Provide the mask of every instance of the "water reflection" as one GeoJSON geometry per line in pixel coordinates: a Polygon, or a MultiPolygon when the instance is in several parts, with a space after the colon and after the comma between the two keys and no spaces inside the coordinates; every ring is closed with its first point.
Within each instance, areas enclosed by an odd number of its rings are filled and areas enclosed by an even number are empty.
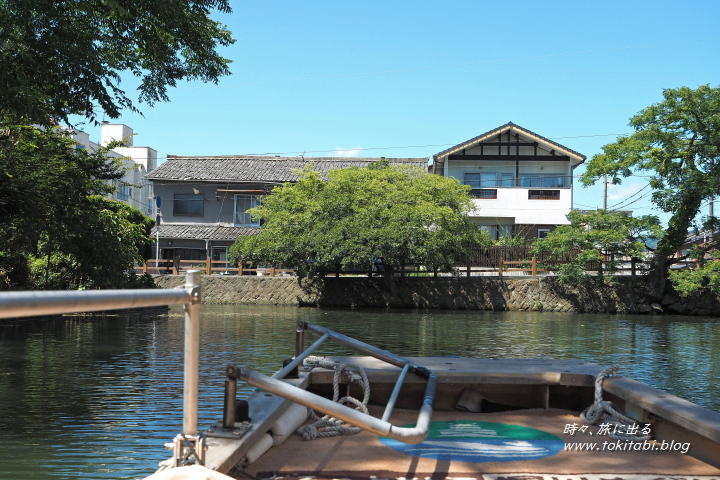
{"type": "MultiPolygon", "coordinates": [[[[13,453],[4,456],[0,479],[53,478],[140,478],[152,472],[159,461],[167,457],[162,446],[180,430],[182,419],[182,350],[184,317],[180,308],[158,316],[65,317],[42,322],[24,321],[0,326],[0,431],[0,451],[13,453]]],[[[202,426],[216,422],[221,414],[224,367],[231,362],[269,374],[279,368],[283,359],[294,354],[294,323],[302,318],[406,356],[531,357],[582,358],[603,365],[620,364],[622,373],[720,412],[720,323],[714,319],[503,312],[434,312],[303,309],[288,307],[207,306],[203,306],[199,421],[202,426]]],[[[326,354],[351,354],[345,349],[329,344],[320,351],[326,354]]],[[[252,389],[244,387],[239,394],[247,395],[252,389]]]]}

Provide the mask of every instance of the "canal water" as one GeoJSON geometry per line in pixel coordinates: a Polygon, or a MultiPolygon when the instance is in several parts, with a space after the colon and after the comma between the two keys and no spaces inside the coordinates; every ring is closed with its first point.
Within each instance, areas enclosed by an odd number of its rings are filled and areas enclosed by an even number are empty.
{"type": "MultiPolygon", "coordinates": [[[[162,446],[180,432],[182,421],[183,313],[180,307],[162,315],[70,316],[44,321],[24,320],[0,325],[0,479],[135,479],[150,475],[169,454],[162,446]]],[[[505,312],[389,311],[305,309],[290,307],[204,306],[202,311],[199,422],[202,427],[220,420],[225,366],[232,363],[270,374],[279,368],[283,359],[293,355],[296,320],[307,320],[405,356],[451,356],[497,358],[582,358],[604,366],[619,364],[621,373],[720,412],[720,319],[704,318],[505,312]]],[[[342,348],[329,344],[321,348],[319,354],[350,354],[342,348]]],[[[246,395],[252,390],[244,386],[239,395],[246,395]]]]}

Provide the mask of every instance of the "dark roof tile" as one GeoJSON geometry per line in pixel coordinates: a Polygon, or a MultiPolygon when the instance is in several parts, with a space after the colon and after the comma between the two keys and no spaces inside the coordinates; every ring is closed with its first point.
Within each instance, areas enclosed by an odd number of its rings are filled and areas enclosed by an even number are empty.
{"type": "MultiPolygon", "coordinates": [[[[259,228],[255,227],[243,227],[210,225],[177,224],[160,224],[160,237],[166,239],[185,239],[234,240],[241,236],[255,235],[259,233],[259,228]]],[[[153,227],[152,236],[156,235],[156,229],[153,227]]]]}
{"type": "MultiPolygon", "coordinates": [[[[373,162],[380,160],[379,158],[287,157],[260,157],[238,156],[212,157],[188,157],[168,155],[168,159],[154,170],[144,177],[149,180],[253,181],[266,182],[292,182],[298,179],[297,171],[310,164],[326,178],[328,170],[354,167],[364,167],[373,162]]],[[[392,165],[411,165],[427,169],[428,158],[387,158],[392,165]]]]}

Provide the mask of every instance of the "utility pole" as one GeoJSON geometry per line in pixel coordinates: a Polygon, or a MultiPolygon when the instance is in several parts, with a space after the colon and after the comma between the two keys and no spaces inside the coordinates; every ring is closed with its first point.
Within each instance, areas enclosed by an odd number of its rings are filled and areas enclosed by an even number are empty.
{"type": "Polygon", "coordinates": [[[603,186],[604,186],[603,201],[603,209],[607,211],[607,194],[608,186],[607,175],[604,175],[603,186]]]}
{"type": "Polygon", "coordinates": [[[709,203],[709,215],[710,217],[714,217],[714,196],[710,196],[709,203]]]}

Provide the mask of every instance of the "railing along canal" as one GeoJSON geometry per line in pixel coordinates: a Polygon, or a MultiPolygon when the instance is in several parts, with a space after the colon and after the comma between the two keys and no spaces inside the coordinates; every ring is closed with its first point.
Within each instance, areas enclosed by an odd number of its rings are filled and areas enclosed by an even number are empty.
{"type": "Polygon", "coordinates": [[[0,292],[0,319],[89,312],[183,304],[185,313],[184,377],[183,398],[183,424],[182,431],[174,440],[172,445],[175,466],[179,466],[189,455],[194,455],[200,463],[204,463],[205,449],[204,437],[198,433],[198,395],[201,291],[199,270],[187,270],[185,285],[174,289],[65,291],[0,292]]]}

